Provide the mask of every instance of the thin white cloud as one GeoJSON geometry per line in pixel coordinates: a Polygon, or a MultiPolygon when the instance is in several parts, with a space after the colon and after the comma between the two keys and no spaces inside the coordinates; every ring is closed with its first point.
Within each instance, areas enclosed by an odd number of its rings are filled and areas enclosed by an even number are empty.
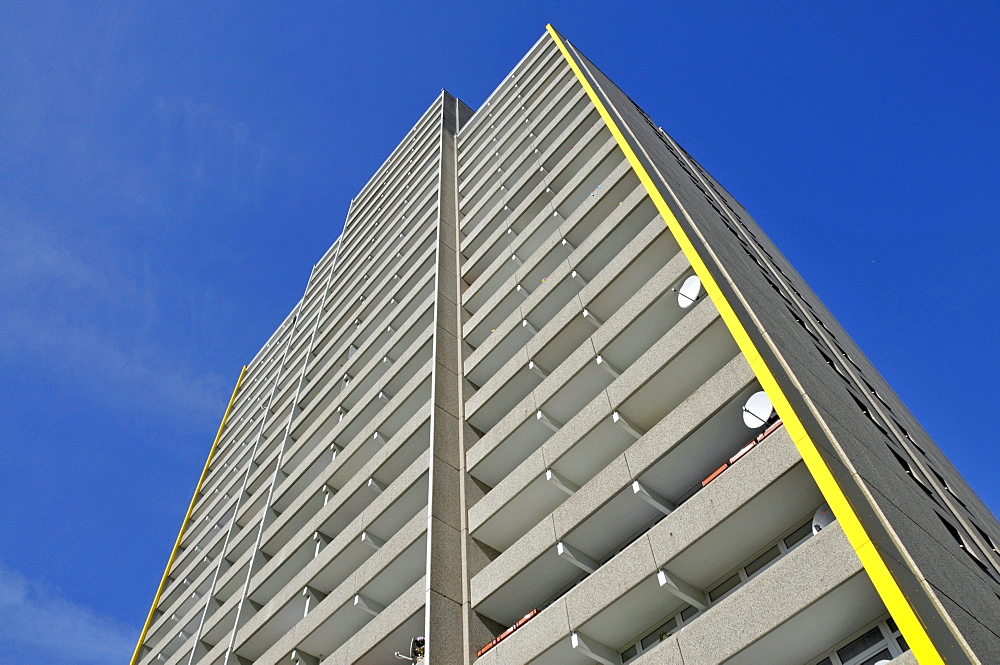
{"type": "Polygon", "coordinates": [[[274,136],[258,134],[248,122],[229,116],[210,103],[190,98],[173,97],[156,99],[157,128],[159,132],[159,150],[155,157],[157,167],[175,186],[175,199],[168,203],[183,214],[213,198],[223,196],[231,204],[250,207],[260,204],[263,190],[273,157],[272,148],[274,136]]]}
{"type": "Polygon", "coordinates": [[[82,246],[60,233],[26,221],[0,204],[0,228],[6,241],[0,244],[0,358],[49,369],[99,402],[156,409],[165,414],[185,413],[186,417],[216,419],[226,396],[226,380],[211,373],[199,372],[188,366],[182,356],[192,345],[161,334],[164,317],[174,322],[193,315],[181,305],[161,306],[167,292],[141,265],[138,269],[114,256],[102,256],[99,248],[82,246]]]}
{"type": "Polygon", "coordinates": [[[67,600],[59,590],[43,582],[30,579],[0,562],[0,659],[12,663],[58,665],[120,664],[126,662],[133,650],[138,629],[127,626],[86,606],[67,600]]]}
{"type": "Polygon", "coordinates": [[[168,415],[182,413],[187,418],[217,418],[225,406],[226,390],[223,379],[210,373],[198,373],[168,360],[155,348],[140,345],[122,346],[113,337],[90,325],[74,326],[71,322],[22,313],[11,317],[0,314],[0,327],[5,331],[0,340],[0,357],[24,356],[28,354],[66,378],[65,382],[90,393],[94,400],[109,405],[142,406],[168,415]]]}
{"type": "Polygon", "coordinates": [[[65,289],[106,289],[112,285],[107,279],[81,259],[79,253],[38,224],[30,224],[6,208],[0,200],[0,228],[3,232],[3,241],[0,245],[0,289],[7,291],[17,290],[22,293],[24,289],[34,284],[47,287],[56,282],[65,289]]]}

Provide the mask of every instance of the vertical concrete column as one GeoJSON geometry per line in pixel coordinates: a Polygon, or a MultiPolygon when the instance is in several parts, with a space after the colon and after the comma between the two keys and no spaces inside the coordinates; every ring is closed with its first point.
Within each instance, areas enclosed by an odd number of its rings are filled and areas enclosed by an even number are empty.
{"type": "Polygon", "coordinates": [[[457,183],[455,135],[460,124],[472,114],[463,103],[444,92],[441,143],[441,163],[439,193],[439,219],[437,245],[433,396],[434,404],[432,418],[433,427],[428,517],[428,544],[426,614],[427,662],[444,665],[470,662],[470,642],[468,575],[464,557],[467,530],[464,494],[465,459],[462,441],[462,388],[463,376],[461,358],[457,183]]]}
{"type": "Polygon", "coordinates": [[[460,492],[461,453],[459,439],[461,409],[460,390],[461,370],[458,351],[457,239],[455,193],[456,169],[454,145],[457,128],[456,100],[444,92],[442,116],[436,272],[436,283],[432,430],[428,516],[428,538],[425,625],[427,644],[426,651],[428,663],[463,663],[464,643],[462,610],[465,582],[462,576],[462,504],[460,492]]]}

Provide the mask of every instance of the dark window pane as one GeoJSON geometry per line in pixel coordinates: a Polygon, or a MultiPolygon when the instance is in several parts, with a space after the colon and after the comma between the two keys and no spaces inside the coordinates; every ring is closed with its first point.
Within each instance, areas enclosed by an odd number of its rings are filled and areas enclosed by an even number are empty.
{"type": "Polygon", "coordinates": [[[842,661],[846,662],[862,653],[866,650],[880,643],[883,640],[881,631],[877,626],[836,652],[842,661]]]}
{"type": "Polygon", "coordinates": [[[727,592],[735,587],[740,583],[740,579],[738,573],[733,575],[721,583],[709,592],[709,598],[714,602],[727,592]]]}
{"type": "Polygon", "coordinates": [[[779,557],[780,553],[779,547],[775,546],[770,549],[755,559],[745,567],[745,571],[748,577],[752,576],[772,561],[779,557]]]}
{"type": "Polygon", "coordinates": [[[622,652],[622,663],[626,663],[637,656],[637,648],[634,646],[622,652]]]}
{"type": "Polygon", "coordinates": [[[641,643],[644,652],[675,632],[677,628],[677,623],[676,619],[672,618],[670,620],[659,627],[644,638],[641,643]]]}
{"type": "Polygon", "coordinates": [[[811,523],[805,523],[784,539],[785,545],[790,548],[802,541],[809,535],[811,534],[811,523]]]}

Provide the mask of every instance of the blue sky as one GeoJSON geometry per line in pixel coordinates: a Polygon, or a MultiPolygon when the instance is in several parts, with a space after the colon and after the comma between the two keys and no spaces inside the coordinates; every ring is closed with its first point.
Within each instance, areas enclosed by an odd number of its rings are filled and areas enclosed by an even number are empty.
{"type": "Polygon", "coordinates": [[[0,513],[0,663],[122,663],[130,654],[237,374],[301,296],[312,264],[337,237],[350,200],[443,87],[476,108],[552,22],[738,197],[805,277],[994,511],[1000,510],[995,420],[1000,371],[998,333],[998,107],[1000,9],[986,0],[928,3],[626,2],[446,3],[191,3],[59,2],[23,0],[0,5],[0,513]]]}

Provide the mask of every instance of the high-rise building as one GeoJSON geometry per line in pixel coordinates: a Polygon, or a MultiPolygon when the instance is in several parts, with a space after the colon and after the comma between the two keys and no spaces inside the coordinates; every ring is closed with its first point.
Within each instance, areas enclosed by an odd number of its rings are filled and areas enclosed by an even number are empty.
{"type": "Polygon", "coordinates": [[[443,91],[351,204],[342,235],[315,265],[300,301],[240,376],[132,660],[142,665],[382,664],[420,660],[438,665],[617,665],[622,664],[871,665],[875,663],[1000,663],[1000,526],[864,356],[743,208],[704,169],[566,40],[550,28],[476,112],[443,91]]]}

